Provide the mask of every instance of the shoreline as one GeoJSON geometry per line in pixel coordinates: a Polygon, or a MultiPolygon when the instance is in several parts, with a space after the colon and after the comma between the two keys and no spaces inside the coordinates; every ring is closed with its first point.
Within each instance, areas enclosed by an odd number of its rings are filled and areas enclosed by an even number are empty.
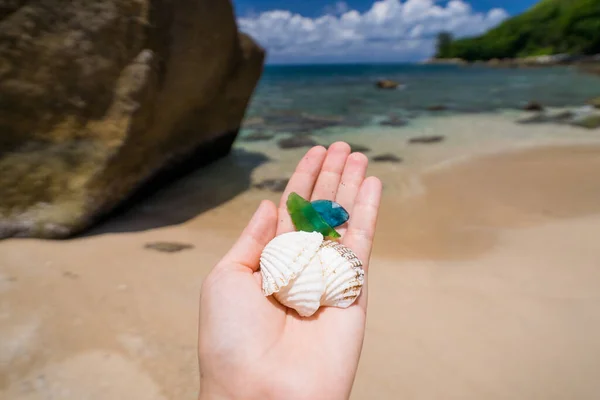
{"type": "MultiPolygon", "coordinates": [[[[597,393],[597,361],[593,357],[600,349],[600,324],[597,293],[600,281],[597,264],[600,254],[596,239],[600,234],[600,191],[596,171],[600,171],[600,138],[597,131],[580,130],[567,126],[521,126],[502,116],[479,115],[445,117],[407,128],[343,130],[315,136],[321,141],[344,139],[371,147],[369,158],[384,152],[398,153],[404,162],[372,162],[367,173],[381,177],[385,187],[369,282],[370,304],[366,338],[352,399],[393,398],[403,395],[423,400],[448,395],[463,399],[525,397],[586,397],[597,393]],[[411,145],[407,139],[416,134],[443,134],[447,139],[437,144],[411,145]],[[534,371],[540,379],[523,379],[534,371]]],[[[22,400],[39,400],[69,391],[74,398],[91,397],[166,399],[195,397],[198,385],[196,347],[198,293],[203,278],[231,245],[262,199],[278,200],[279,193],[252,187],[263,179],[287,177],[306,148],[281,150],[273,142],[235,143],[233,155],[176,182],[119,217],[78,238],[61,241],[11,239],[0,242],[0,397],[22,400]],[[158,241],[175,242],[194,246],[178,253],[162,253],[145,248],[145,244],[158,241]]]]}

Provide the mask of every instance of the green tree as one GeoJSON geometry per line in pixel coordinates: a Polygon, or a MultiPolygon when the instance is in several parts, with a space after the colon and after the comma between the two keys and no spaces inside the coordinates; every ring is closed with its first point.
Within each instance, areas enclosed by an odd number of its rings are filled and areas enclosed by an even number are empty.
{"type": "Polygon", "coordinates": [[[600,0],[542,0],[524,13],[507,20],[481,36],[450,41],[449,47],[446,41],[442,50],[438,37],[438,58],[462,58],[469,61],[480,60],[488,60],[494,58],[512,58],[548,54],[567,53],[575,55],[586,55],[600,53],[600,0]]]}
{"type": "Polygon", "coordinates": [[[437,35],[436,54],[436,58],[449,58],[452,46],[453,38],[452,34],[448,32],[441,32],[437,35]]]}

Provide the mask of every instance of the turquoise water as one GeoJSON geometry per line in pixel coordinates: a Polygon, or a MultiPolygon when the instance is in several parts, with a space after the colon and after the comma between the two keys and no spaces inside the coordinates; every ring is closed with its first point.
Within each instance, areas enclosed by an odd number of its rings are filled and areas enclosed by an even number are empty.
{"type": "Polygon", "coordinates": [[[556,107],[583,105],[589,98],[600,96],[600,77],[578,73],[573,67],[563,67],[536,69],[498,69],[482,67],[467,67],[432,65],[317,65],[295,66],[267,66],[251,103],[247,117],[263,116],[265,122],[257,128],[264,130],[299,132],[319,130],[329,124],[306,121],[300,116],[327,116],[336,120],[329,125],[363,126],[391,117],[409,121],[414,118],[440,113],[427,110],[433,106],[442,106],[447,109],[441,113],[475,113],[520,108],[529,101],[537,101],[547,106],[556,107]],[[398,90],[382,90],[375,88],[375,81],[383,78],[392,79],[404,84],[398,90]]]}

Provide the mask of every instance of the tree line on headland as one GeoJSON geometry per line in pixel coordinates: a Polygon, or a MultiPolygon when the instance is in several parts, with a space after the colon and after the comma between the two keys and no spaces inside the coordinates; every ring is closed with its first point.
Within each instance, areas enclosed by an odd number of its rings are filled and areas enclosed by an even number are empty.
{"type": "Polygon", "coordinates": [[[470,62],[497,59],[511,59],[560,54],[572,56],[583,56],[600,54],[600,0],[542,0],[530,9],[520,15],[510,18],[481,36],[459,39],[455,39],[448,32],[442,32],[438,35],[435,59],[458,59],[470,62]]]}

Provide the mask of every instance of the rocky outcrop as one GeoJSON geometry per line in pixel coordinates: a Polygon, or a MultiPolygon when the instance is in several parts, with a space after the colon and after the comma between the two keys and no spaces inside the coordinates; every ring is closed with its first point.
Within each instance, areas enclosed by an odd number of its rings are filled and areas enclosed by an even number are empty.
{"type": "Polygon", "coordinates": [[[600,97],[598,97],[596,98],[590,99],[588,103],[589,104],[595,108],[600,109],[600,97]]]}
{"type": "Polygon", "coordinates": [[[262,71],[264,51],[246,35],[238,33],[232,6],[228,0],[119,0],[89,1],[32,0],[12,2],[2,8],[0,18],[0,237],[29,236],[56,238],[68,236],[83,229],[121,202],[151,177],[195,155],[197,163],[204,163],[227,154],[237,133],[247,105],[262,71]]]}
{"type": "Polygon", "coordinates": [[[387,79],[384,79],[377,81],[376,86],[380,89],[396,89],[399,85],[400,87],[400,83],[392,80],[387,79]]]}
{"type": "Polygon", "coordinates": [[[531,101],[524,105],[522,109],[525,111],[543,111],[544,109],[544,107],[539,103],[535,101],[531,101]]]}

